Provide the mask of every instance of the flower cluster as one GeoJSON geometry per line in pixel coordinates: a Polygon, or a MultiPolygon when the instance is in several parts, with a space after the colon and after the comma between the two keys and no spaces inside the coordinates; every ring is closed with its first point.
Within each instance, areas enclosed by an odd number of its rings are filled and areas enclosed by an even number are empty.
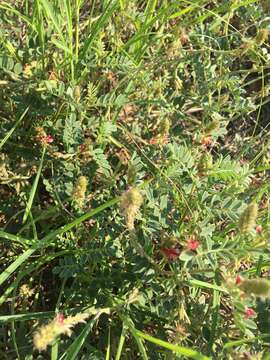
{"type": "Polygon", "coordinates": [[[251,231],[255,224],[257,216],[258,211],[258,207],[256,203],[255,202],[251,202],[246,208],[240,217],[239,222],[239,229],[241,233],[248,233],[251,231]]]}
{"type": "Polygon", "coordinates": [[[87,178],[84,176],[80,176],[74,188],[72,196],[74,201],[78,206],[79,208],[83,207],[83,206],[85,199],[88,182],[87,178]]]}
{"type": "Polygon", "coordinates": [[[143,198],[140,192],[137,188],[131,188],[122,195],[121,199],[120,208],[123,213],[124,217],[125,216],[127,228],[130,230],[134,230],[134,223],[136,215],[139,209],[143,202],[143,198]]]}
{"type": "Polygon", "coordinates": [[[54,141],[54,139],[52,135],[47,135],[45,131],[42,127],[36,127],[36,134],[35,138],[41,145],[46,146],[54,141]]]}

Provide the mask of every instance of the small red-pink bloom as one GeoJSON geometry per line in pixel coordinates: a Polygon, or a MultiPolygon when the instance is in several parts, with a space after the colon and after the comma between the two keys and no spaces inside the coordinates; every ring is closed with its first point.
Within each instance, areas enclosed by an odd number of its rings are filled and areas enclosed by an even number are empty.
{"type": "Polygon", "coordinates": [[[45,142],[47,143],[51,143],[55,140],[54,139],[52,135],[47,135],[45,139],[45,142]]]}
{"type": "Polygon", "coordinates": [[[256,228],[256,233],[259,234],[261,233],[263,229],[261,225],[257,225],[256,228]]]}
{"type": "Polygon", "coordinates": [[[165,257],[170,261],[174,261],[179,257],[180,251],[178,248],[162,248],[161,250],[165,257]]]}
{"type": "Polygon", "coordinates": [[[62,323],[64,322],[65,318],[64,314],[60,313],[56,316],[56,318],[57,322],[62,323]]]}
{"type": "Polygon", "coordinates": [[[188,240],[186,246],[188,250],[195,251],[196,251],[196,250],[199,246],[200,244],[198,240],[195,240],[197,239],[193,236],[189,239],[188,240]]]}
{"type": "Polygon", "coordinates": [[[242,279],[240,275],[237,275],[236,279],[235,280],[235,284],[238,285],[242,282],[242,279]]]}
{"type": "Polygon", "coordinates": [[[248,319],[256,316],[256,312],[251,308],[246,308],[245,313],[245,319],[248,319]]]}

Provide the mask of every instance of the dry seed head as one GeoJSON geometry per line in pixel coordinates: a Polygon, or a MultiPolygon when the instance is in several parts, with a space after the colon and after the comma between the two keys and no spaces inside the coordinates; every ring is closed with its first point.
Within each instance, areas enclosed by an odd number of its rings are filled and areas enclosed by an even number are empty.
{"type": "Polygon", "coordinates": [[[84,176],[80,176],[77,182],[72,195],[74,200],[79,207],[82,207],[84,203],[85,199],[86,191],[88,183],[88,181],[86,177],[84,176]]]}
{"type": "Polygon", "coordinates": [[[74,326],[79,323],[85,323],[85,321],[89,316],[89,314],[85,313],[80,313],[73,316],[67,317],[63,322],[64,324],[70,326],[74,326]]]}
{"type": "Polygon", "coordinates": [[[30,297],[34,294],[34,290],[30,288],[27,284],[23,284],[20,288],[19,293],[22,298],[26,299],[30,297]]]}
{"type": "Polygon", "coordinates": [[[253,295],[264,298],[269,297],[270,297],[270,281],[269,281],[265,279],[258,278],[260,279],[243,279],[240,284],[239,288],[248,295],[253,295]]]}
{"type": "Polygon", "coordinates": [[[254,202],[253,202],[249,204],[241,215],[239,221],[239,229],[241,233],[248,233],[251,231],[255,224],[257,216],[258,211],[258,207],[256,203],[254,202]]]}
{"type": "Polygon", "coordinates": [[[135,217],[143,201],[143,198],[140,192],[137,188],[132,188],[124,193],[121,198],[120,207],[126,219],[127,228],[130,230],[134,229],[134,223],[135,217]]]}

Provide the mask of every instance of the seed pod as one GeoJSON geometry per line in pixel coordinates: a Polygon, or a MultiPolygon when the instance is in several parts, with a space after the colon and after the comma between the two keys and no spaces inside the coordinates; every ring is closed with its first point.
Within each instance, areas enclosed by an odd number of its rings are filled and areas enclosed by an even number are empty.
{"type": "Polygon", "coordinates": [[[79,87],[78,85],[74,87],[73,94],[74,98],[78,103],[79,101],[81,96],[80,85],[79,87]]]}
{"type": "Polygon", "coordinates": [[[260,279],[243,279],[239,285],[239,288],[248,295],[254,295],[256,296],[265,298],[266,297],[270,297],[270,281],[264,279],[258,278],[260,279]]]}
{"type": "Polygon", "coordinates": [[[213,131],[218,130],[220,126],[220,122],[218,120],[214,120],[208,124],[206,128],[205,133],[206,135],[210,135],[213,131]]]}
{"type": "Polygon", "coordinates": [[[136,180],[137,171],[136,170],[136,166],[134,164],[130,163],[128,167],[127,175],[127,179],[128,185],[133,185],[136,180]]]}
{"type": "Polygon", "coordinates": [[[135,217],[143,201],[143,198],[140,192],[137,188],[132,188],[124,193],[121,198],[120,207],[126,219],[127,228],[130,230],[134,229],[134,225],[135,217]]]}
{"type": "Polygon", "coordinates": [[[163,137],[169,134],[170,126],[171,128],[171,123],[169,119],[167,118],[166,118],[162,120],[159,126],[159,134],[162,138],[163,137]]]}
{"type": "Polygon", "coordinates": [[[258,211],[258,207],[256,203],[254,202],[253,202],[249,204],[241,215],[239,221],[239,229],[241,233],[249,233],[252,229],[254,227],[257,216],[258,211]]]}
{"type": "Polygon", "coordinates": [[[207,153],[204,153],[201,157],[197,166],[198,172],[199,175],[201,176],[205,175],[205,173],[213,167],[213,160],[211,154],[207,153]]]}
{"type": "Polygon", "coordinates": [[[86,177],[84,176],[80,176],[77,182],[72,195],[75,202],[80,208],[83,206],[85,200],[85,196],[88,183],[88,181],[86,177]]]}

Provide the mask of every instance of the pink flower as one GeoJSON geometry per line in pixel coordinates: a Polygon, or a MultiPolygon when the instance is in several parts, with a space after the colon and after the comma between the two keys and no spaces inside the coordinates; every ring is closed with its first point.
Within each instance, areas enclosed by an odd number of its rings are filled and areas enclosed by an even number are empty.
{"type": "Polygon", "coordinates": [[[256,312],[251,308],[247,308],[245,311],[245,317],[243,318],[248,319],[250,319],[248,318],[254,317],[256,316],[256,312]]]}
{"type": "Polygon", "coordinates": [[[190,237],[187,242],[186,246],[188,250],[194,251],[198,248],[200,244],[198,240],[196,240],[196,238],[194,235],[190,237]]]}
{"type": "Polygon", "coordinates": [[[177,248],[162,248],[161,250],[165,257],[170,261],[175,261],[178,257],[180,253],[180,250],[177,248]]]}
{"type": "Polygon", "coordinates": [[[47,135],[45,139],[45,142],[48,143],[48,144],[53,142],[54,140],[53,136],[51,135],[47,135]]]}
{"type": "Polygon", "coordinates": [[[58,322],[59,323],[63,323],[65,319],[64,314],[60,313],[56,316],[57,323],[58,322]]]}
{"type": "Polygon", "coordinates": [[[242,281],[242,279],[240,275],[237,275],[235,282],[236,285],[239,285],[242,281]]]}
{"type": "Polygon", "coordinates": [[[257,225],[256,228],[256,233],[259,234],[263,231],[261,230],[263,230],[261,225],[257,225]]]}

